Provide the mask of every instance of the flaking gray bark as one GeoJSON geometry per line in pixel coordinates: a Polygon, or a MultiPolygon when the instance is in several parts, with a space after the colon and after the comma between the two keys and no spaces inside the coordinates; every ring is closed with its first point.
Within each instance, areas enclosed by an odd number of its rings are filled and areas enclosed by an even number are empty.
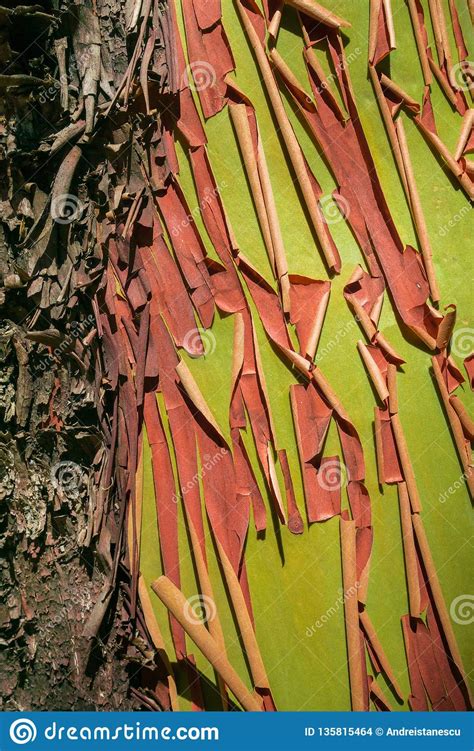
{"type": "MultiPolygon", "coordinates": [[[[140,705],[135,696],[147,695],[147,707],[159,709],[167,704],[156,697],[161,667],[128,612],[128,575],[119,558],[124,500],[114,485],[114,472],[109,454],[113,394],[108,393],[92,300],[102,281],[104,262],[102,247],[97,238],[96,219],[106,201],[103,189],[107,152],[120,153],[138,118],[124,107],[97,126],[97,115],[106,111],[125,72],[137,39],[141,4],[98,0],[96,4],[49,3],[0,9],[0,569],[0,682],[2,686],[2,710],[63,709],[128,709],[140,705]]],[[[132,165],[134,188],[141,178],[136,158],[132,165]]],[[[154,4],[158,14],[163,4],[154,4]]]]}

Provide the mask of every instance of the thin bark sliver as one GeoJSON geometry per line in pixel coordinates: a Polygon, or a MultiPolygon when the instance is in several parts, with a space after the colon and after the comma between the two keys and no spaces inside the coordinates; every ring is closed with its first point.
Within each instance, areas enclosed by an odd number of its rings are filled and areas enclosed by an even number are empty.
{"type": "Polygon", "coordinates": [[[356,572],[356,529],[355,522],[341,518],[340,525],[344,595],[344,607],[346,628],[348,659],[351,693],[352,711],[362,711],[366,709],[364,695],[362,664],[361,635],[359,623],[357,590],[359,585],[356,572]]]}

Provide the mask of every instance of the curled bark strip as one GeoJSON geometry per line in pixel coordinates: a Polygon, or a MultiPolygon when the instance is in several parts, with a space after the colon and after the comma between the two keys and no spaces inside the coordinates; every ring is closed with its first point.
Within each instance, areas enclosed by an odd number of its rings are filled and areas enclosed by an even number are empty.
{"type": "Polygon", "coordinates": [[[166,577],[162,576],[152,584],[153,590],[163,603],[177,620],[220,675],[242,705],[248,711],[261,711],[261,704],[250,692],[241,680],[221,650],[219,645],[213,638],[204,625],[190,621],[186,616],[187,608],[187,600],[179,589],[166,577]]]}
{"type": "Polygon", "coordinates": [[[238,8],[242,22],[254,52],[280,129],[294,170],[317,236],[329,268],[338,271],[340,266],[338,259],[333,246],[328,237],[327,228],[323,221],[315,193],[309,169],[293,130],[285,111],[274,75],[264,49],[262,41],[256,29],[256,25],[260,19],[259,12],[250,0],[244,3],[239,0],[238,8]]]}
{"type": "Polygon", "coordinates": [[[344,595],[344,604],[351,694],[352,711],[365,711],[367,707],[364,699],[363,674],[361,665],[362,657],[362,640],[359,623],[357,591],[358,585],[356,571],[356,530],[354,522],[341,518],[340,525],[344,595]]]}

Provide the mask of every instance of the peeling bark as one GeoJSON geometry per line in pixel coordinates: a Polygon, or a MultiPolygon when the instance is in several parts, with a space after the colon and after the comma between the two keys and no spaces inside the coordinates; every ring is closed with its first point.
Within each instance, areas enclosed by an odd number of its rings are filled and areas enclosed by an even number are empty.
{"type": "MultiPolygon", "coordinates": [[[[150,23],[129,3],[100,0],[94,4],[51,2],[0,10],[0,476],[0,678],[4,710],[127,710],[138,707],[137,690],[151,708],[167,707],[167,692],[159,689],[166,671],[130,603],[130,578],[124,553],[122,530],[127,493],[117,479],[112,447],[117,386],[111,385],[97,328],[98,300],[108,262],[101,233],[109,206],[109,176],[120,173],[121,191],[133,194],[143,188],[138,141],[131,150],[133,129],[152,126],[151,118],[144,124],[143,106],[134,102],[137,49],[141,24],[148,34],[150,23]],[[122,88],[122,99],[109,118],[106,113],[122,88]]],[[[167,88],[166,23],[155,27],[152,89],[156,95],[167,88]]],[[[154,21],[165,18],[165,4],[154,2],[154,21]]],[[[159,139],[159,119],[154,115],[155,131],[159,139]]]]}

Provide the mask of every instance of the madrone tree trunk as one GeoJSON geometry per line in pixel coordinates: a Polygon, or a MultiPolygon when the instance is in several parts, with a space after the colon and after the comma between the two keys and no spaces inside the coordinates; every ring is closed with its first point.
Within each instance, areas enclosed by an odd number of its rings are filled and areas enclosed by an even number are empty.
{"type": "Polygon", "coordinates": [[[134,261],[127,219],[146,189],[142,169],[146,143],[159,144],[161,132],[160,106],[172,106],[173,87],[167,4],[156,0],[96,0],[71,2],[41,0],[36,4],[0,8],[0,142],[0,308],[0,532],[1,536],[0,629],[0,678],[4,710],[59,710],[167,708],[169,702],[161,680],[167,672],[151,646],[137,608],[124,547],[124,527],[134,474],[123,457],[128,448],[117,444],[118,392],[126,363],[112,330],[106,331],[100,317],[106,309],[111,260],[107,244],[111,237],[122,243],[117,263],[124,269],[134,261]],[[139,83],[142,52],[150,36],[147,104],[139,83]]]}

